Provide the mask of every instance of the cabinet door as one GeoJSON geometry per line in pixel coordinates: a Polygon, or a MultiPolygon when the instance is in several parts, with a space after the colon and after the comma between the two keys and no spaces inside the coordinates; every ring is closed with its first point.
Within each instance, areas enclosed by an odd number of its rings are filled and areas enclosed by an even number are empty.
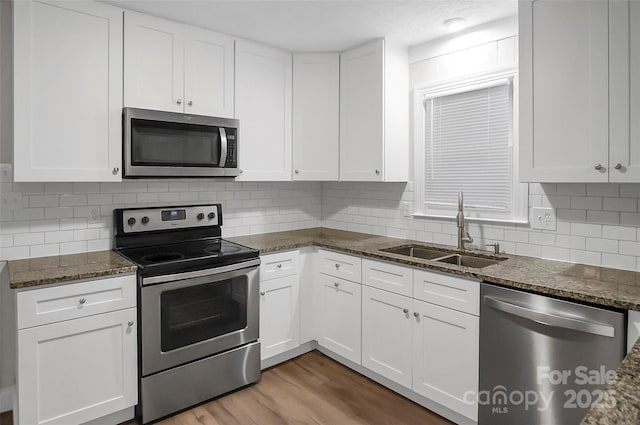
{"type": "Polygon", "coordinates": [[[607,1],[592,1],[576,2],[547,0],[529,1],[519,1],[520,77],[520,169],[521,181],[547,182],[608,182],[609,115],[608,35],[608,18],[607,1]]]}
{"type": "Polygon", "coordinates": [[[293,180],[321,180],[336,181],[338,177],[339,108],[339,54],[298,54],[293,57],[293,121],[292,126],[293,142],[293,180]]]}
{"type": "Polygon", "coordinates": [[[611,122],[610,135],[610,182],[640,182],[640,124],[640,58],[640,1],[636,0],[609,1],[610,55],[610,118],[611,122]]]}
{"type": "Polygon", "coordinates": [[[128,309],[21,330],[18,333],[18,423],[60,425],[83,423],[121,410],[137,404],[137,361],[136,308],[128,309]]]}
{"type": "Polygon", "coordinates": [[[412,386],[412,349],[412,323],[411,316],[412,300],[408,297],[395,294],[366,286],[362,286],[362,365],[408,388],[412,386]]]}
{"type": "Polygon", "coordinates": [[[382,181],[383,159],[382,160],[384,125],[384,98],[383,94],[384,86],[384,44],[382,39],[342,53],[340,59],[340,181],[382,181]]]}
{"type": "Polygon", "coordinates": [[[121,180],[122,46],[122,13],[121,9],[90,1],[76,2],[26,0],[14,2],[14,181],[117,181],[121,180]]]}
{"type": "Polygon", "coordinates": [[[184,102],[184,40],[180,38],[181,25],[169,21],[126,11],[125,15],[124,80],[124,106],[173,112],[183,112],[184,102]]]}
{"type": "Polygon", "coordinates": [[[479,364],[479,318],[475,316],[420,301],[414,300],[414,311],[418,313],[418,317],[412,317],[414,322],[413,341],[413,391],[441,404],[477,422],[477,405],[475,396],[478,390],[479,364]],[[465,397],[466,392],[471,392],[465,397]]]}
{"type": "Polygon", "coordinates": [[[293,275],[260,282],[260,288],[261,301],[260,308],[260,325],[261,359],[268,358],[299,346],[300,338],[299,281],[299,275],[293,275]]]}
{"type": "Polygon", "coordinates": [[[282,181],[291,180],[291,116],[292,58],[289,53],[250,42],[238,40],[236,44],[236,55],[235,106],[236,117],[240,122],[238,162],[241,173],[238,180],[247,181],[282,181]]]}
{"type": "Polygon", "coordinates": [[[320,297],[320,306],[318,314],[318,343],[322,346],[357,364],[361,364],[361,285],[350,282],[321,273],[318,278],[319,293],[315,295],[320,297]]]}
{"type": "Polygon", "coordinates": [[[194,28],[186,30],[184,73],[185,112],[195,114],[229,118],[233,118],[234,112],[234,41],[232,37],[194,28]]]}

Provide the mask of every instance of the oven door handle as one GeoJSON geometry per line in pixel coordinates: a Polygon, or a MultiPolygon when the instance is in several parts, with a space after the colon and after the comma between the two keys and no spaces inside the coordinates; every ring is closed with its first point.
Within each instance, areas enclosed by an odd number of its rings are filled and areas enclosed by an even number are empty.
{"type": "Polygon", "coordinates": [[[219,127],[219,131],[221,143],[220,156],[219,166],[220,168],[224,168],[226,163],[227,155],[228,142],[226,133],[226,129],[223,127],[219,127]]]}
{"type": "Polygon", "coordinates": [[[148,277],[142,279],[142,286],[144,286],[174,281],[179,281],[208,276],[213,276],[234,271],[256,268],[260,265],[261,261],[260,258],[243,262],[210,269],[187,272],[183,272],[174,274],[148,277]]]}

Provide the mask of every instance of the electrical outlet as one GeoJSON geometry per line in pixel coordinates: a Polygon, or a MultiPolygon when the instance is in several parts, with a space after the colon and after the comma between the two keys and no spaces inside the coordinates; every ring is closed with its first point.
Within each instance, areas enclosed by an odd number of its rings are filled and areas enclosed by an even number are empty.
{"type": "Polygon", "coordinates": [[[89,218],[88,220],[89,224],[99,223],[101,221],[100,208],[98,207],[92,207],[90,211],[89,218]]]}
{"type": "Polygon", "coordinates": [[[556,230],[556,218],[555,209],[551,208],[532,208],[532,229],[552,230],[556,230]]]}
{"type": "Polygon", "coordinates": [[[0,182],[11,182],[12,180],[12,164],[4,163],[6,164],[0,164],[0,182]]]}
{"type": "Polygon", "coordinates": [[[23,197],[21,193],[17,192],[8,192],[2,194],[1,199],[1,203],[0,207],[4,210],[15,210],[23,208],[23,197]]]}
{"type": "Polygon", "coordinates": [[[412,207],[410,202],[403,202],[403,215],[406,217],[411,217],[412,215],[412,207]]]}

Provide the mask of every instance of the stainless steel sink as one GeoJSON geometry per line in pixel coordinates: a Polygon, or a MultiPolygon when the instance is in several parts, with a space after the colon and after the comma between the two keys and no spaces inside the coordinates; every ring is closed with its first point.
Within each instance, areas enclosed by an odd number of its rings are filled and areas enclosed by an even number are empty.
{"type": "Polygon", "coordinates": [[[430,260],[436,259],[445,256],[451,255],[453,253],[449,251],[440,250],[433,248],[423,246],[419,245],[405,245],[401,246],[395,247],[380,250],[382,251],[395,254],[418,258],[430,260]]]}
{"type": "Polygon", "coordinates": [[[475,268],[481,268],[496,264],[506,259],[504,258],[491,259],[475,256],[455,254],[440,258],[435,260],[435,261],[461,266],[475,268]]]}
{"type": "Polygon", "coordinates": [[[418,258],[470,268],[481,268],[496,264],[507,259],[503,257],[496,257],[488,254],[484,255],[471,253],[459,254],[454,252],[416,244],[412,244],[388,248],[380,251],[414,258],[418,258]]]}

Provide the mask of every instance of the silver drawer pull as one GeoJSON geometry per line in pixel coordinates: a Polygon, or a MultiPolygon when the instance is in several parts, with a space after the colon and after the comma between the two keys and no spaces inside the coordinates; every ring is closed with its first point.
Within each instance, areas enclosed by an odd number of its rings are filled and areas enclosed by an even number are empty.
{"type": "Polygon", "coordinates": [[[134,321],[128,321],[128,326],[131,327],[134,325],[134,321]]]}
{"type": "Polygon", "coordinates": [[[84,298],[82,298],[79,300],[79,304],[84,305],[86,303],[86,299],[84,298]]]}
{"type": "Polygon", "coordinates": [[[261,296],[265,296],[265,292],[263,291],[261,291],[260,294],[261,296]]]}
{"type": "Polygon", "coordinates": [[[405,308],[404,307],[403,312],[404,314],[408,314],[409,313],[409,309],[405,308]]]}
{"type": "Polygon", "coordinates": [[[283,268],[282,267],[282,264],[278,264],[277,267],[279,269],[283,268]]]}
{"type": "Polygon", "coordinates": [[[415,318],[419,318],[420,314],[418,312],[414,312],[413,315],[415,318]]]}
{"type": "Polygon", "coordinates": [[[339,283],[337,282],[335,282],[334,285],[337,289],[339,287],[339,283]]]}

